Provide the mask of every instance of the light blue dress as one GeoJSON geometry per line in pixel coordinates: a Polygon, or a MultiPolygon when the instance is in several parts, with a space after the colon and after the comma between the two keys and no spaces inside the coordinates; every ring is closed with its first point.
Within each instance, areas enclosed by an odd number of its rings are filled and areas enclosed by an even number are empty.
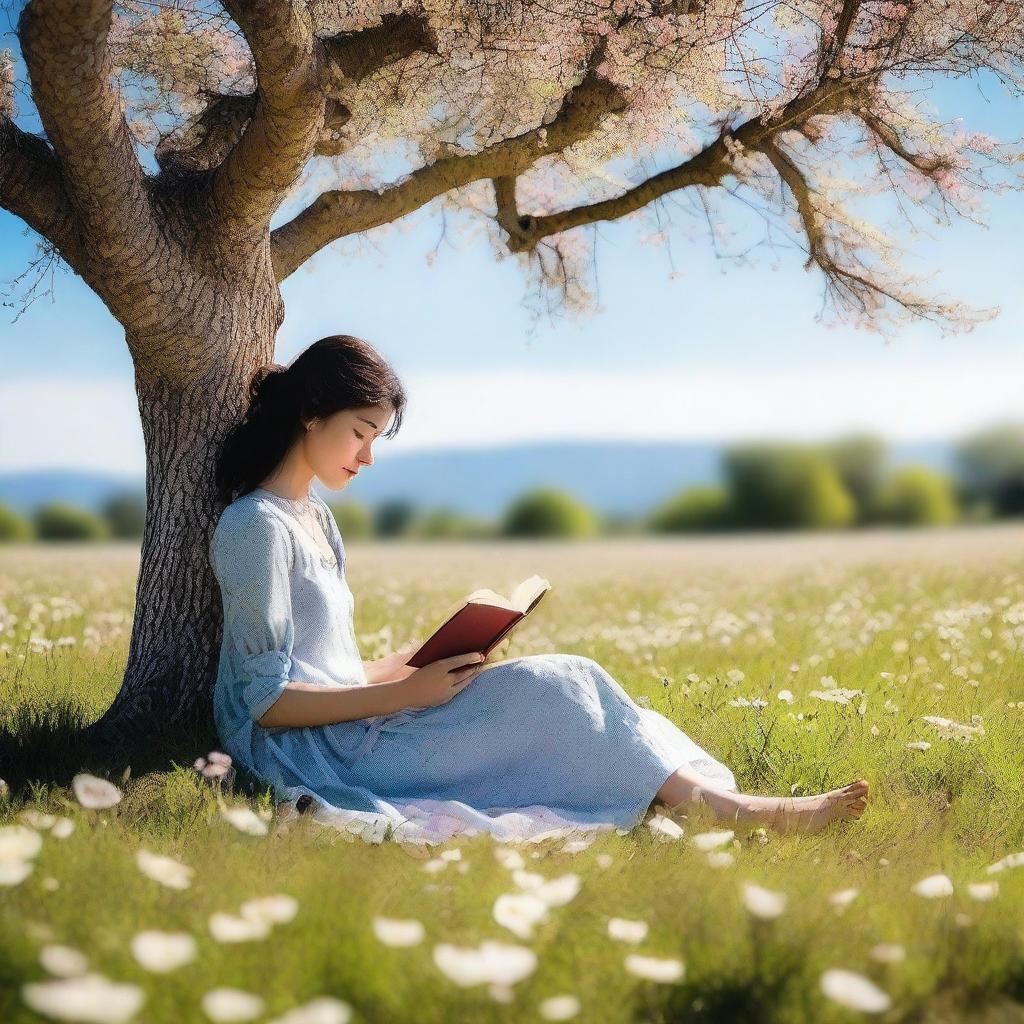
{"type": "Polygon", "coordinates": [[[326,559],[296,517],[297,503],[260,488],[234,501],[222,513],[210,543],[211,562],[223,596],[224,628],[214,699],[215,723],[225,752],[274,788],[277,800],[293,800],[306,793],[318,802],[317,817],[340,828],[415,842],[440,842],[456,834],[488,831],[502,839],[525,839],[639,824],[668,775],[683,765],[709,778],[709,786],[736,790],[734,775],[661,714],[634,703],[619,683],[591,659],[566,653],[512,658],[484,670],[461,692],[444,705],[313,727],[261,727],[257,722],[291,679],[332,687],[369,686],[355,638],[353,597],[345,577],[346,553],[329,506],[313,491],[311,496],[338,563],[326,559]]]}

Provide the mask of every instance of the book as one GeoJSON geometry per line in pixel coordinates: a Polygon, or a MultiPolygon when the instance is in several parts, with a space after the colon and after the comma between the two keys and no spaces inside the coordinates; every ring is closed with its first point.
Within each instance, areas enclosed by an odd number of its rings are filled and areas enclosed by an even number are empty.
{"type": "Polygon", "coordinates": [[[549,581],[535,574],[518,584],[508,599],[489,589],[480,589],[466,596],[450,609],[441,623],[409,659],[407,665],[418,668],[448,657],[476,652],[488,654],[520,623],[531,613],[551,587],[549,581]]]}

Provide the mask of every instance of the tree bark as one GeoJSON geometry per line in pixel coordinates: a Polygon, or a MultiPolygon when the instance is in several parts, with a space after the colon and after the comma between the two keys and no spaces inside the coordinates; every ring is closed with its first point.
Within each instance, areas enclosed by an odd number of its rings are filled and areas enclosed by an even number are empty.
{"type": "MultiPolygon", "coordinates": [[[[282,306],[276,283],[264,272],[259,283],[240,290],[239,281],[193,280],[188,289],[198,308],[233,310],[216,330],[216,317],[200,351],[191,330],[178,339],[182,373],[171,376],[151,370],[151,363],[136,357],[136,386],[146,451],[146,516],[128,661],[120,691],[106,713],[86,731],[84,739],[137,770],[139,754],[149,753],[157,762],[173,751],[192,757],[219,746],[212,718],[212,696],[218,667],[222,626],[222,600],[209,561],[209,543],[223,507],[215,493],[214,466],[223,438],[246,412],[248,379],[258,366],[272,362],[282,306]]],[[[171,302],[168,329],[159,335],[158,346],[166,354],[175,343],[171,302]]],[[[128,338],[132,354],[153,351],[154,338],[128,338]]]]}

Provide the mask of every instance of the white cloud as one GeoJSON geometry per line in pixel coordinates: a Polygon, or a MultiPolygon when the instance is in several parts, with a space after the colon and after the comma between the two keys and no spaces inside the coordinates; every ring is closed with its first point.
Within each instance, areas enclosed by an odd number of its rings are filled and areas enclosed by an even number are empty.
{"type": "MultiPolygon", "coordinates": [[[[623,373],[522,370],[402,375],[410,398],[403,428],[395,440],[380,442],[393,451],[442,446],[469,447],[555,438],[729,440],[754,437],[813,438],[861,428],[902,440],[956,437],[1001,418],[1024,418],[1018,393],[1024,359],[968,363],[936,362],[932,365],[896,355],[878,359],[877,369],[861,366],[810,367],[804,372],[745,372],[741,369],[623,373]]],[[[21,377],[0,382],[0,470],[67,467],[141,474],[144,464],[142,435],[132,381],[120,378],[21,377]]]]}

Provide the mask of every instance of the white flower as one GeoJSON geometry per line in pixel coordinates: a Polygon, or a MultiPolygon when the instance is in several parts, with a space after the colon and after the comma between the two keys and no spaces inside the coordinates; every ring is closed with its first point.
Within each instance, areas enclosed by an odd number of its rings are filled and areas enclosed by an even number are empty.
{"type": "Polygon", "coordinates": [[[26,809],[19,813],[18,818],[22,820],[30,827],[39,830],[45,830],[51,828],[57,819],[54,815],[38,811],[37,809],[26,809]]]}
{"type": "Polygon", "coordinates": [[[89,970],[89,962],[87,957],[77,949],[64,945],[46,945],[40,950],[39,957],[40,963],[47,972],[53,975],[61,977],[74,977],[87,974],[89,970]]]}
{"type": "Polygon", "coordinates": [[[460,848],[454,848],[452,849],[444,850],[439,855],[442,860],[449,861],[458,861],[462,859],[462,852],[460,848]]]}
{"type": "Polygon", "coordinates": [[[21,989],[22,999],[32,1009],[41,1014],[52,1018],[99,1024],[120,1024],[129,1020],[138,1012],[145,999],[145,993],[139,986],[114,982],[99,974],[88,974],[83,976],[22,984],[21,989]]]}
{"type": "Polygon", "coordinates": [[[33,870],[33,862],[25,861],[0,861],[0,886],[12,886],[17,885],[24,881],[33,870]]]}
{"type": "Polygon", "coordinates": [[[140,965],[150,971],[158,973],[167,973],[193,960],[197,954],[197,945],[195,940],[190,934],[181,932],[166,932],[151,930],[141,932],[132,937],[130,944],[131,952],[140,965]]]}
{"type": "Polygon", "coordinates": [[[993,881],[986,883],[969,883],[967,887],[969,896],[976,901],[988,901],[994,899],[998,893],[998,882],[993,881]]]}
{"type": "Polygon", "coordinates": [[[526,866],[520,851],[499,845],[493,848],[493,852],[495,857],[506,869],[511,870],[522,869],[526,866]]]}
{"type": "Polygon", "coordinates": [[[627,971],[635,975],[652,981],[664,983],[671,983],[679,981],[684,977],[685,970],[684,965],[679,959],[663,959],[637,954],[628,954],[624,962],[627,971]]]}
{"type": "Polygon", "coordinates": [[[864,696],[864,691],[857,689],[834,688],[825,690],[816,690],[810,691],[809,695],[825,701],[848,705],[853,697],[858,696],[864,696]]]}
{"type": "Polygon", "coordinates": [[[221,942],[232,943],[256,940],[266,938],[272,929],[269,922],[265,920],[252,920],[218,912],[210,916],[208,923],[210,932],[214,939],[221,942]]]}
{"type": "Polygon", "coordinates": [[[410,919],[404,920],[375,916],[372,920],[372,927],[377,939],[386,945],[396,947],[407,947],[420,943],[425,936],[425,929],[421,921],[410,919]]]}
{"type": "Polygon", "coordinates": [[[913,892],[925,898],[938,898],[952,895],[954,889],[952,881],[944,874],[937,874],[926,877],[911,887],[913,892]]]}
{"type": "Polygon", "coordinates": [[[532,890],[532,893],[550,907],[564,905],[571,901],[580,891],[581,879],[579,875],[571,873],[562,876],[545,882],[540,886],[532,890]]]}
{"type": "Polygon", "coordinates": [[[295,916],[300,905],[293,897],[285,895],[273,895],[266,897],[249,900],[243,903],[240,908],[240,916],[248,920],[257,922],[262,921],[271,924],[286,923],[291,921],[295,916]]]}
{"type": "Polygon", "coordinates": [[[871,948],[869,955],[878,962],[891,964],[902,962],[905,958],[906,954],[904,949],[901,945],[892,943],[880,943],[871,948]]]}
{"type": "Polygon", "coordinates": [[[579,1013],[581,1006],[579,999],[571,995],[563,995],[546,998],[539,1005],[540,1015],[547,1020],[559,1021],[571,1019],[579,1013]]]}
{"type": "Polygon", "coordinates": [[[532,937],[534,925],[544,920],[548,912],[548,904],[531,893],[524,892],[498,895],[494,905],[493,914],[494,918],[498,923],[511,930],[521,938],[528,939],[532,937]]]}
{"type": "Polygon", "coordinates": [[[25,826],[16,824],[0,827],[0,862],[19,862],[27,860],[35,856],[40,850],[42,846],[42,837],[39,832],[25,826]]]}
{"type": "Polygon", "coordinates": [[[661,841],[666,842],[677,840],[683,837],[684,832],[681,826],[671,819],[661,814],[656,813],[648,820],[647,824],[653,836],[661,841]]]}
{"type": "Polygon", "coordinates": [[[265,821],[247,806],[236,806],[234,807],[222,807],[220,813],[223,818],[240,831],[255,836],[262,836],[268,834],[268,828],[265,821]]]}
{"type": "Polygon", "coordinates": [[[718,848],[732,842],[735,835],[734,831],[730,830],[718,830],[698,834],[691,837],[691,840],[696,847],[703,852],[707,852],[718,848]]]}
{"type": "Polygon", "coordinates": [[[541,887],[545,882],[544,876],[537,873],[530,872],[520,869],[516,869],[512,871],[512,878],[516,885],[525,890],[532,891],[541,887]]]}
{"type": "Polygon", "coordinates": [[[266,1024],[348,1024],[352,1014],[352,1007],[343,1001],[330,996],[323,996],[314,999],[285,1013],[281,1016],[272,1019],[266,1024]]]}
{"type": "Polygon", "coordinates": [[[975,714],[972,718],[972,725],[967,725],[956,722],[950,719],[937,716],[922,716],[920,720],[936,728],[940,738],[957,740],[966,743],[976,735],[985,735],[982,716],[975,714]]]}
{"type": "Polygon", "coordinates": [[[821,989],[828,998],[847,1008],[867,1013],[878,1013],[886,1011],[891,1005],[891,998],[867,978],[858,973],[842,969],[829,969],[822,974],[820,980],[821,989]]]}
{"type": "Polygon", "coordinates": [[[139,849],[136,854],[136,862],[139,869],[149,878],[162,884],[167,887],[179,890],[183,890],[189,887],[194,873],[193,869],[170,857],[153,853],[144,849],[139,849]]]}
{"type": "Polygon", "coordinates": [[[462,947],[446,943],[439,944],[433,951],[434,962],[443,973],[458,985],[466,987],[488,982],[499,985],[511,985],[531,974],[537,967],[537,955],[529,948],[485,939],[478,947],[462,947]]]}
{"type": "Polygon", "coordinates": [[[926,751],[931,748],[931,743],[927,741],[915,741],[906,744],[906,748],[910,750],[926,751]]]}
{"type": "Polygon", "coordinates": [[[429,873],[436,873],[447,868],[449,862],[438,857],[439,858],[431,858],[423,862],[422,868],[429,873]]]}
{"type": "Polygon", "coordinates": [[[737,668],[733,668],[727,671],[727,676],[730,681],[734,683],[740,683],[745,677],[743,671],[737,668]]]}
{"type": "Polygon", "coordinates": [[[795,698],[792,692],[787,689],[783,689],[778,692],[777,699],[789,703],[794,703],[795,698]]]}
{"type": "Polygon", "coordinates": [[[732,866],[736,860],[730,851],[714,850],[707,853],[706,857],[708,865],[713,868],[724,868],[732,866]]]}
{"type": "Polygon", "coordinates": [[[859,894],[859,890],[855,888],[849,888],[834,892],[829,897],[830,904],[838,908],[844,908],[850,904],[859,894]]]}
{"type": "Polygon", "coordinates": [[[745,881],[742,885],[742,894],[744,903],[748,911],[754,916],[765,920],[774,919],[782,913],[786,906],[787,898],[785,894],[769,890],[745,881]]]}
{"type": "Polygon", "coordinates": [[[986,870],[989,874],[1000,872],[1006,869],[1024,866],[1024,852],[1018,852],[1005,856],[1000,860],[989,866],[986,870]]]}
{"type": "Polygon", "coordinates": [[[264,1001],[256,995],[234,988],[220,987],[204,993],[201,1003],[204,1013],[213,1021],[222,1022],[251,1020],[261,1015],[264,1011],[264,1001]]]}
{"type": "Polygon", "coordinates": [[[75,823],[72,819],[63,816],[59,816],[50,831],[50,835],[55,838],[62,839],[68,838],[73,832],[75,828],[75,823]]]}
{"type": "Polygon", "coordinates": [[[105,809],[113,806],[120,802],[122,794],[118,787],[106,780],[87,773],[79,773],[72,779],[72,786],[75,797],[82,806],[89,809],[105,809]]]}
{"type": "Polygon", "coordinates": [[[633,943],[640,943],[646,936],[650,927],[646,922],[617,918],[609,918],[607,925],[608,936],[619,941],[633,943]]]}

